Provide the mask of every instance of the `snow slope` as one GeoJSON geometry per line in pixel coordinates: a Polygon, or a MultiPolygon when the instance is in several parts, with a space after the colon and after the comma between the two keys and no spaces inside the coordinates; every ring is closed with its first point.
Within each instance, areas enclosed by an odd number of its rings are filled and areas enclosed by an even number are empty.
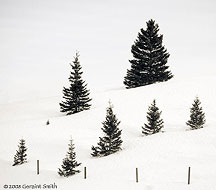
{"type": "Polygon", "coordinates": [[[170,190],[216,190],[215,162],[216,158],[215,99],[216,95],[215,84],[216,80],[215,51],[216,41],[215,34],[216,2],[212,0],[165,0],[161,1],[139,0],[113,0],[105,1],[93,0],[89,1],[83,0],[0,0],[0,130],[0,190],[6,184],[47,184],[55,182],[60,190],[81,189],[170,190]],[[130,49],[140,29],[146,27],[146,22],[151,18],[156,20],[160,28],[160,34],[164,35],[164,44],[170,54],[168,65],[176,78],[168,82],[127,90],[122,87],[122,81],[130,65],[128,61],[132,57],[130,49]],[[62,87],[68,85],[69,64],[72,60],[76,50],[80,51],[80,59],[83,70],[83,77],[87,81],[93,100],[91,110],[70,116],[59,113],[62,87]],[[103,158],[94,158],[90,156],[91,146],[96,144],[101,133],[101,123],[104,119],[109,99],[114,103],[114,110],[121,122],[120,126],[123,131],[123,151],[103,158]],[[73,137],[77,153],[77,160],[82,162],[81,171],[85,165],[88,173],[86,181],[83,178],[83,172],[67,179],[58,177],[57,172],[66,153],[70,136],[73,137]],[[146,121],[146,111],[155,97],[157,104],[163,112],[162,116],[165,122],[164,133],[146,137],[141,136],[141,127],[146,121]],[[189,117],[189,109],[196,95],[200,97],[206,116],[207,123],[205,128],[195,131],[189,131],[185,123],[189,117]],[[26,139],[28,150],[28,164],[16,167],[11,166],[18,142],[21,137],[26,139]],[[192,169],[191,185],[187,186],[187,169],[190,165],[192,169]],[[36,175],[36,159],[40,160],[41,167],[40,176],[36,175]],[[135,183],[135,167],[139,167],[139,183],[135,183]],[[51,120],[50,125],[46,126],[47,119],[51,120]]]}
{"type": "Polygon", "coordinates": [[[163,35],[163,43],[170,54],[168,64],[175,77],[190,75],[196,76],[211,74],[216,75],[215,56],[216,39],[215,37],[216,29],[215,25],[216,13],[216,1],[212,0],[153,0],[90,0],[18,0],[0,0],[0,83],[0,103],[10,102],[35,98],[47,97],[60,95],[62,86],[66,85],[70,67],[69,64],[72,61],[77,49],[80,53],[80,59],[84,74],[84,78],[92,89],[106,89],[107,86],[112,88],[122,85],[122,81],[126,73],[126,69],[130,67],[128,60],[132,58],[131,47],[137,37],[137,35],[141,28],[146,28],[146,22],[150,19],[154,19],[159,25],[160,30],[159,33],[163,35]]]}
{"type": "Polygon", "coordinates": [[[91,110],[86,111],[69,116],[59,113],[59,107],[58,103],[62,100],[60,96],[55,97],[41,98],[6,104],[2,104],[0,110],[0,169],[0,189],[3,189],[3,184],[16,184],[20,185],[27,184],[48,184],[55,183],[60,190],[79,189],[122,189],[129,190],[133,189],[140,190],[216,190],[216,162],[216,121],[215,117],[216,105],[216,89],[214,88],[216,81],[216,77],[209,76],[207,77],[194,77],[179,79],[173,79],[167,82],[134,89],[116,89],[100,92],[92,92],[91,95],[93,99],[91,110]],[[101,123],[105,118],[106,108],[110,99],[114,105],[114,111],[121,122],[120,127],[122,130],[123,147],[122,151],[107,157],[99,158],[93,158],[90,156],[91,150],[91,146],[96,144],[101,133],[101,123]],[[141,135],[141,127],[146,121],[146,112],[154,97],[159,107],[162,111],[162,117],[165,123],[164,132],[154,135],[146,137],[141,135]],[[77,154],[77,160],[82,163],[80,168],[82,172],[74,176],[67,178],[63,178],[58,176],[57,172],[67,151],[69,140],[71,136],[73,137],[77,154]],[[204,129],[190,131],[185,123],[189,117],[189,109],[196,95],[198,95],[202,103],[203,109],[205,111],[207,122],[204,129]],[[21,137],[26,139],[28,159],[28,163],[16,167],[12,167],[13,158],[18,142],[21,137]],[[190,165],[191,169],[191,185],[187,185],[187,170],[190,165]],[[36,175],[36,160],[40,159],[40,175],[36,175]],[[139,167],[139,183],[135,183],[135,168],[139,167]],[[83,167],[87,166],[87,180],[83,179],[83,167]],[[48,118],[50,121],[50,125],[45,125],[48,118]]]}

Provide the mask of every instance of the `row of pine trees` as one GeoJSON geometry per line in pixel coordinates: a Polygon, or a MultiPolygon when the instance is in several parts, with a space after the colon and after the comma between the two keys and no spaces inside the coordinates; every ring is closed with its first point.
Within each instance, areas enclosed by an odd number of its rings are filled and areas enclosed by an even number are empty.
{"type": "MultiPolygon", "coordinates": [[[[113,112],[113,106],[109,101],[109,106],[106,113],[106,118],[104,122],[102,122],[103,127],[102,128],[104,135],[103,137],[99,137],[99,141],[96,146],[92,146],[92,151],[91,155],[94,157],[98,157],[107,156],[121,150],[121,146],[123,142],[121,138],[122,131],[118,127],[120,123],[116,116],[113,112]]],[[[161,113],[162,113],[156,105],[156,101],[153,99],[153,103],[149,106],[147,114],[147,124],[142,125],[142,133],[145,135],[151,135],[160,132],[163,127],[164,127],[163,123],[163,119],[161,119],[161,113]]],[[[69,149],[63,161],[61,168],[59,168],[58,173],[61,176],[67,177],[76,173],[80,173],[80,170],[75,169],[82,164],[76,161],[76,157],[75,148],[71,138],[69,145],[69,149]]],[[[190,119],[185,123],[193,129],[199,129],[204,127],[205,121],[205,114],[200,106],[201,102],[197,96],[190,110],[191,114],[190,115],[190,119]]],[[[25,140],[21,138],[18,148],[14,157],[14,161],[13,166],[22,164],[27,161],[26,157],[28,157],[26,153],[27,149],[25,145],[25,140]]]]}
{"type": "MultiPolygon", "coordinates": [[[[162,44],[163,40],[163,35],[158,34],[159,30],[159,26],[152,19],[147,22],[147,30],[141,29],[136,40],[130,49],[133,56],[133,60],[129,60],[131,67],[127,72],[123,82],[127,88],[133,88],[152,84],[154,83],[167,81],[173,77],[173,74],[168,70],[169,66],[167,66],[168,59],[170,55],[162,44]]],[[[87,89],[87,85],[82,78],[81,66],[79,60],[79,55],[77,52],[72,65],[70,63],[72,69],[70,73],[69,80],[70,84],[68,88],[63,87],[63,100],[60,104],[60,111],[64,112],[68,115],[74,114],[86,110],[90,109],[91,105],[90,91],[87,89]]],[[[92,151],[91,156],[96,157],[107,156],[121,150],[122,141],[121,137],[122,131],[118,127],[120,123],[113,111],[113,107],[110,103],[107,109],[106,118],[104,122],[102,122],[104,135],[103,137],[99,137],[99,141],[96,146],[92,146],[92,151]]],[[[151,135],[160,132],[164,126],[163,118],[161,120],[161,113],[162,113],[156,105],[156,101],[153,99],[153,103],[149,106],[147,114],[147,124],[142,125],[142,133],[145,135],[151,135]]],[[[66,156],[63,160],[61,168],[59,168],[58,173],[61,176],[67,177],[76,173],[81,172],[75,168],[82,164],[76,161],[75,147],[71,138],[69,145],[69,149],[66,156]]],[[[197,129],[202,128],[205,122],[205,115],[202,110],[201,104],[197,96],[190,111],[190,119],[185,123],[193,129],[197,129]]],[[[13,166],[25,163],[27,155],[26,153],[27,149],[25,145],[25,140],[21,138],[18,148],[14,157],[14,161],[13,166]]],[[[50,124],[48,120],[46,124],[50,124]]]]}

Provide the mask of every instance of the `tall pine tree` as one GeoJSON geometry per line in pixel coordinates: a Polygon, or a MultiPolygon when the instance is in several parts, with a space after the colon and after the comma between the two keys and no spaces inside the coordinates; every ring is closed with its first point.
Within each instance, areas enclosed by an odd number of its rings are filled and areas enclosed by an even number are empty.
{"type": "Polygon", "coordinates": [[[63,168],[59,169],[58,173],[60,176],[67,177],[75,174],[80,172],[80,170],[78,170],[74,169],[82,164],[80,162],[79,164],[76,160],[76,154],[74,150],[75,149],[72,139],[70,141],[69,147],[69,151],[67,153],[66,158],[63,159],[62,167],[63,168]]]}
{"type": "Polygon", "coordinates": [[[70,64],[72,68],[69,79],[70,84],[69,88],[63,88],[63,97],[65,100],[60,103],[60,111],[62,112],[66,112],[67,114],[68,115],[80,112],[81,111],[90,109],[90,103],[88,103],[92,100],[89,97],[89,90],[87,90],[87,84],[84,83],[86,82],[82,80],[81,76],[83,72],[81,70],[81,66],[79,60],[79,55],[77,52],[76,55],[74,58],[73,64],[70,64]]]}
{"type": "Polygon", "coordinates": [[[147,23],[147,29],[144,31],[143,27],[138,35],[138,38],[132,46],[131,51],[133,55],[134,59],[128,61],[131,63],[131,69],[127,71],[126,77],[124,79],[124,83],[126,86],[126,88],[133,88],[147,85],[159,82],[167,81],[173,77],[172,73],[168,70],[169,66],[166,65],[170,55],[162,44],[163,39],[163,35],[158,35],[159,28],[158,24],[155,24],[155,21],[151,19],[147,23]]]}
{"type": "Polygon", "coordinates": [[[142,133],[145,135],[149,135],[154,134],[160,132],[163,127],[163,123],[164,123],[162,119],[160,119],[161,113],[163,112],[160,112],[158,107],[156,106],[156,102],[154,99],[153,102],[150,107],[149,105],[148,111],[147,114],[147,116],[148,124],[144,124],[144,126],[142,128],[142,133]]]}
{"type": "Polygon", "coordinates": [[[27,155],[26,153],[27,149],[25,145],[25,141],[24,139],[20,139],[19,145],[18,146],[18,150],[17,150],[15,155],[14,158],[14,162],[13,166],[18,165],[20,165],[26,162],[27,162],[27,155]]]}
{"type": "Polygon", "coordinates": [[[104,137],[99,137],[99,141],[98,146],[92,146],[92,149],[93,151],[91,155],[95,157],[100,156],[106,156],[114,153],[120,150],[121,150],[121,145],[123,141],[121,139],[121,135],[122,131],[118,128],[118,126],[120,123],[113,112],[113,107],[110,102],[109,105],[108,109],[107,107],[106,119],[103,123],[102,121],[103,127],[101,128],[104,133],[104,137]]]}
{"type": "Polygon", "coordinates": [[[196,129],[203,128],[204,125],[206,121],[205,118],[205,114],[202,109],[201,104],[201,103],[198,97],[196,97],[193,104],[192,105],[191,109],[190,110],[190,120],[189,120],[185,123],[192,128],[190,129],[196,129]]]}

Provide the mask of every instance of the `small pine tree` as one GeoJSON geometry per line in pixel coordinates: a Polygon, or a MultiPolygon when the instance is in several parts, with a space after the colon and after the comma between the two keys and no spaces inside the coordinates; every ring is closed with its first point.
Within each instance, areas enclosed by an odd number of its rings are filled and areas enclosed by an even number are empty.
{"type": "Polygon", "coordinates": [[[13,166],[18,165],[20,165],[26,162],[27,162],[27,155],[26,153],[27,149],[25,145],[25,141],[24,139],[20,139],[19,145],[18,146],[18,150],[17,150],[15,155],[14,158],[14,162],[13,166]]]}
{"type": "Polygon", "coordinates": [[[158,35],[159,28],[158,24],[155,24],[155,21],[151,19],[147,23],[147,30],[142,29],[138,34],[138,38],[132,46],[131,51],[133,55],[134,59],[130,60],[131,65],[131,69],[127,70],[127,74],[124,79],[124,83],[126,86],[126,88],[133,88],[147,85],[159,82],[167,81],[173,77],[172,73],[168,70],[169,66],[166,65],[170,55],[162,44],[163,39],[163,35],[158,35]]]}
{"type": "Polygon", "coordinates": [[[122,130],[119,129],[118,126],[120,123],[113,112],[113,107],[110,102],[109,105],[108,109],[107,107],[106,119],[103,123],[102,121],[103,127],[104,128],[101,128],[105,135],[104,137],[99,137],[99,141],[98,146],[92,146],[92,151],[93,151],[91,155],[94,157],[102,156],[106,156],[114,153],[120,150],[121,150],[121,145],[123,141],[121,140],[121,136],[122,130]]]}
{"type": "Polygon", "coordinates": [[[190,110],[190,120],[189,120],[185,123],[192,128],[190,129],[196,129],[203,128],[203,124],[204,125],[206,121],[205,118],[205,114],[202,109],[201,104],[201,103],[198,97],[196,97],[193,104],[192,105],[191,109],[190,110]]]}
{"type": "Polygon", "coordinates": [[[160,132],[160,131],[163,127],[163,123],[164,123],[162,119],[160,119],[160,118],[162,112],[160,112],[158,107],[156,106],[156,102],[154,99],[153,102],[150,107],[149,105],[148,111],[147,114],[147,116],[148,124],[144,124],[144,127],[142,127],[142,133],[145,135],[149,135],[154,134],[160,132]]]}
{"type": "Polygon", "coordinates": [[[47,120],[46,125],[49,125],[50,124],[49,120],[47,120]]]}
{"type": "Polygon", "coordinates": [[[70,87],[68,88],[63,87],[63,97],[65,100],[60,103],[60,111],[62,112],[66,112],[67,114],[68,115],[80,112],[81,111],[90,109],[91,104],[90,106],[89,102],[92,100],[89,97],[90,92],[87,89],[87,84],[84,83],[86,82],[82,80],[81,76],[83,72],[81,72],[81,66],[79,60],[79,55],[77,52],[76,55],[74,58],[73,65],[71,63],[72,70],[69,77],[70,87]]]}
{"type": "Polygon", "coordinates": [[[75,149],[74,145],[72,141],[72,138],[70,141],[69,147],[69,151],[67,153],[66,158],[63,159],[62,169],[59,169],[58,174],[61,176],[67,177],[75,174],[80,172],[80,170],[76,170],[74,169],[82,164],[80,162],[79,164],[76,160],[76,154],[74,150],[75,149]]]}

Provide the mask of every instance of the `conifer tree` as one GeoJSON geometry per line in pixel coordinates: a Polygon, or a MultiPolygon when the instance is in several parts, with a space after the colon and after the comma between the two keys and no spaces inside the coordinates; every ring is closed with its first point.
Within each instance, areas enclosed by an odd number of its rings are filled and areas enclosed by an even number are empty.
{"type": "Polygon", "coordinates": [[[164,123],[162,119],[160,119],[161,113],[163,112],[160,112],[158,107],[156,106],[156,102],[154,99],[153,102],[150,107],[149,105],[148,111],[147,114],[147,116],[148,124],[144,124],[144,126],[142,128],[142,133],[145,135],[149,135],[154,134],[160,132],[163,127],[163,123],[164,123]]]}
{"type": "Polygon", "coordinates": [[[92,151],[93,151],[91,155],[95,157],[102,156],[106,156],[114,153],[120,150],[121,150],[121,145],[123,141],[121,140],[121,136],[122,130],[119,129],[118,126],[120,123],[113,112],[113,107],[109,101],[109,106],[106,111],[107,111],[106,116],[106,120],[103,122],[102,123],[103,127],[101,128],[104,133],[104,137],[99,137],[99,142],[97,145],[99,146],[92,146],[92,151]]]}
{"type": "Polygon", "coordinates": [[[14,158],[14,162],[13,166],[18,165],[20,165],[26,162],[27,162],[27,155],[26,153],[27,149],[25,145],[25,141],[24,139],[20,139],[19,145],[18,146],[18,150],[17,150],[15,155],[14,158]]]}
{"type": "Polygon", "coordinates": [[[198,97],[196,97],[193,104],[192,105],[191,109],[190,110],[190,120],[189,120],[185,123],[192,128],[190,129],[196,129],[203,128],[203,124],[204,125],[206,121],[205,118],[205,114],[202,109],[201,104],[201,103],[198,97]]]}
{"type": "Polygon", "coordinates": [[[70,141],[69,147],[69,151],[67,153],[66,158],[63,159],[62,167],[63,168],[59,169],[58,174],[61,176],[67,177],[75,174],[80,172],[80,170],[78,170],[74,169],[82,164],[80,162],[79,164],[76,160],[76,154],[74,150],[75,149],[74,145],[72,141],[72,138],[70,141]]]}
{"type": "Polygon", "coordinates": [[[47,119],[46,125],[49,125],[50,123],[49,119],[48,121],[47,119]]]}
{"type": "Polygon", "coordinates": [[[68,115],[80,112],[81,111],[90,109],[90,103],[88,103],[92,100],[89,97],[90,92],[89,91],[87,88],[87,84],[84,83],[86,82],[82,80],[81,76],[83,72],[81,70],[81,66],[79,60],[79,55],[77,52],[76,55],[74,58],[73,64],[70,64],[72,68],[69,79],[70,84],[69,88],[63,88],[63,94],[64,102],[63,100],[61,104],[60,102],[60,111],[62,112],[66,112],[67,114],[68,115]]]}
{"type": "Polygon", "coordinates": [[[131,63],[131,69],[127,71],[126,77],[124,79],[124,83],[126,86],[126,88],[133,88],[147,85],[159,82],[167,81],[173,77],[172,73],[168,70],[169,66],[166,65],[170,55],[162,44],[163,39],[163,35],[158,35],[159,28],[158,24],[155,24],[155,21],[151,19],[147,23],[147,29],[145,30],[142,28],[138,34],[138,38],[132,46],[131,51],[133,55],[134,59],[128,61],[131,63]]]}

